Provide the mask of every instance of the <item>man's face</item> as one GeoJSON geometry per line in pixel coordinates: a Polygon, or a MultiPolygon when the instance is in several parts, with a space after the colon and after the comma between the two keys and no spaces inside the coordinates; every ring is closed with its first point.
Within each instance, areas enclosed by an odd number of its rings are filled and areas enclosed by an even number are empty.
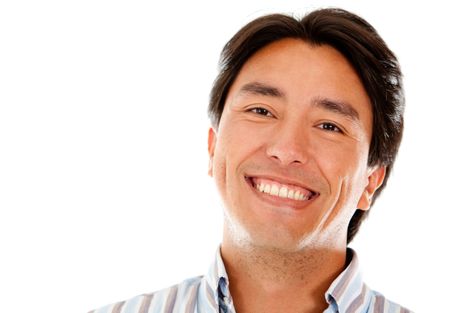
{"type": "Polygon", "coordinates": [[[384,168],[371,168],[367,167],[372,125],[372,115],[370,101],[358,76],[346,59],[335,49],[326,45],[314,47],[302,41],[293,39],[283,39],[261,49],[246,62],[230,89],[218,129],[209,129],[210,173],[215,179],[225,207],[224,242],[230,240],[236,243],[287,251],[295,251],[306,246],[317,245],[345,246],[348,223],[356,208],[367,210],[370,205],[370,198],[384,179],[384,168]]]}

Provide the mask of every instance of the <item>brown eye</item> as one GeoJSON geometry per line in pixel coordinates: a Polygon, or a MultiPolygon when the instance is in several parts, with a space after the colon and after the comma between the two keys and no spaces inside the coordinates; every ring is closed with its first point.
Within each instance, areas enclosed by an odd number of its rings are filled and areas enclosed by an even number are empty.
{"type": "Polygon", "coordinates": [[[264,108],[258,107],[251,109],[250,111],[256,114],[270,117],[273,117],[273,114],[271,112],[264,108]]]}
{"type": "Polygon", "coordinates": [[[319,125],[320,128],[325,130],[328,131],[334,132],[338,132],[342,133],[342,131],[339,127],[332,123],[323,123],[319,125]]]}

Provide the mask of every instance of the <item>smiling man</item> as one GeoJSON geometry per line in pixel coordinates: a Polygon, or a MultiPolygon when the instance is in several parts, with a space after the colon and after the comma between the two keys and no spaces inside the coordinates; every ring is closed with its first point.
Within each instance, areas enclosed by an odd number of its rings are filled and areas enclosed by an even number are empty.
{"type": "Polygon", "coordinates": [[[356,252],[346,247],[357,232],[362,220],[386,183],[401,140],[403,125],[403,95],[399,65],[394,55],[370,25],[358,16],[339,9],[316,10],[299,20],[288,16],[276,14],[258,18],[242,28],[227,44],[222,52],[221,69],[213,87],[209,109],[212,125],[209,131],[208,148],[210,158],[209,173],[215,180],[224,205],[224,220],[223,241],[208,274],[160,291],[144,295],[100,309],[95,313],[112,312],[235,312],[239,313],[270,312],[410,312],[364,285],[361,277],[356,252]]]}

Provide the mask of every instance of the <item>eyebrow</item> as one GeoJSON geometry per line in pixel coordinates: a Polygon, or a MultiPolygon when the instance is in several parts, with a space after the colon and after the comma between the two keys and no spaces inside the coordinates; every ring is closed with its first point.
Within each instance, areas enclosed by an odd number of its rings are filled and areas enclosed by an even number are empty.
{"type": "MultiPolygon", "coordinates": [[[[343,101],[334,100],[327,98],[322,97],[318,97],[312,100],[313,106],[341,115],[351,120],[356,121],[360,120],[359,114],[356,110],[350,103],[343,101]]],[[[242,86],[239,93],[247,93],[256,95],[269,96],[279,98],[286,98],[285,93],[276,87],[266,84],[259,82],[251,82],[242,86]]]]}
{"type": "Polygon", "coordinates": [[[257,82],[250,82],[241,87],[239,93],[251,93],[249,94],[268,96],[280,98],[285,98],[285,94],[281,90],[277,88],[263,83],[257,82]]]}
{"type": "Polygon", "coordinates": [[[336,113],[350,119],[354,121],[360,121],[359,114],[356,110],[350,103],[343,101],[339,101],[333,100],[326,98],[315,98],[313,101],[313,106],[329,111],[336,113]]]}

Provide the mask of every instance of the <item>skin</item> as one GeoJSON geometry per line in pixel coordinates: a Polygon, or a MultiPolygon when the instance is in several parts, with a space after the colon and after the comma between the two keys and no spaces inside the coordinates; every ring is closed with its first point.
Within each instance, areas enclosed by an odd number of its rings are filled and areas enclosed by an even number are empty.
{"type": "Polygon", "coordinates": [[[298,39],[283,39],[264,47],[252,56],[244,65],[229,91],[219,126],[209,129],[208,148],[210,158],[209,173],[215,180],[224,205],[224,230],[221,251],[230,281],[230,289],[236,312],[321,312],[328,306],[324,298],[325,291],[346,266],[346,235],[349,222],[356,209],[368,210],[372,196],[384,179],[385,167],[368,167],[368,155],[372,130],[372,115],[370,101],[358,76],[347,60],[335,49],[327,45],[313,46],[298,39]],[[263,194],[254,188],[255,178],[272,180],[297,186],[306,194],[313,195],[309,200],[300,201],[263,194]]]}

